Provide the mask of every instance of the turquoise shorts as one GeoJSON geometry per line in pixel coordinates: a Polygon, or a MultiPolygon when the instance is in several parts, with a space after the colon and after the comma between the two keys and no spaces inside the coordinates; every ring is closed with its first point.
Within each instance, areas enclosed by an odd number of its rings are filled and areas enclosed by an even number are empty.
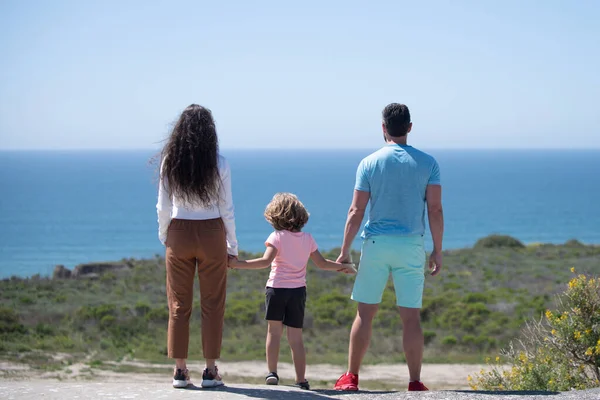
{"type": "Polygon", "coordinates": [[[401,307],[412,308],[421,308],[425,276],[424,272],[426,256],[424,249],[424,240],[422,236],[387,236],[383,235],[366,238],[363,242],[359,267],[351,298],[358,302],[369,304],[378,304],[382,301],[382,297],[390,275],[392,275],[396,297],[396,304],[401,307]]]}

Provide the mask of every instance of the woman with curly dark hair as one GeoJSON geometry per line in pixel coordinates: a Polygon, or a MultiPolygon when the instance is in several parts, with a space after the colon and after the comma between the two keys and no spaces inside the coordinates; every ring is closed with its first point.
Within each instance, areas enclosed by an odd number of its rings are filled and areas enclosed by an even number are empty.
{"type": "Polygon", "coordinates": [[[228,257],[237,257],[238,251],[235,230],[234,210],[232,198],[230,170],[228,163],[218,152],[218,139],[214,121],[210,110],[193,103],[182,112],[161,154],[161,168],[157,207],[159,227],[159,239],[166,247],[166,287],[169,310],[168,337],[168,357],[175,359],[173,386],[177,388],[186,387],[190,382],[186,361],[188,355],[189,333],[189,321],[192,309],[194,276],[197,268],[199,277],[202,317],[202,343],[206,366],[202,378],[202,387],[212,387],[224,385],[217,369],[216,361],[220,356],[225,305],[228,257]]]}

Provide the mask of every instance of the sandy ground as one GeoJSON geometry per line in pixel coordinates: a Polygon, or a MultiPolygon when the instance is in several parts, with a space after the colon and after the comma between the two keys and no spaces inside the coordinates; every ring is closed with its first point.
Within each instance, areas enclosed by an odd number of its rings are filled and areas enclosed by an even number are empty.
{"type": "MultiPolygon", "coordinates": [[[[42,371],[31,368],[27,365],[10,362],[0,362],[0,378],[5,380],[42,379],[108,381],[114,382],[123,381],[131,381],[133,374],[137,382],[157,382],[157,380],[170,380],[171,366],[167,364],[155,364],[137,361],[125,361],[117,363],[105,363],[101,366],[95,367],[82,363],[76,363],[54,371],[42,371]]],[[[424,364],[422,371],[422,379],[430,388],[441,389],[468,389],[467,376],[479,372],[484,366],[480,365],[458,364],[424,364]]],[[[266,373],[266,364],[261,361],[247,361],[243,362],[219,362],[219,368],[225,381],[242,383],[246,380],[250,383],[260,382],[266,373]]],[[[383,382],[389,385],[404,386],[408,380],[408,372],[405,364],[381,364],[364,366],[360,374],[360,381],[368,381],[383,382]]],[[[307,366],[307,377],[311,382],[325,386],[330,382],[334,381],[344,372],[344,368],[336,365],[322,364],[316,364],[307,366]]],[[[286,363],[280,363],[278,372],[282,381],[291,382],[295,377],[293,365],[286,363]]],[[[191,362],[187,365],[191,372],[192,380],[199,380],[203,365],[199,362],[191,362]]]]}
{"type": "MultiPolygon", "coordinates": [[[[0,361],[0,398],[10,400],[67,400],[174,399],[214,400],[245,399],[293,400],[321,400],[325,399],[352,400],[413,400],[426,398],[430,400],[523,400],[552,398],[558,400],[600,400],[600,389],[559,393],[551,392],[493,392],[462,390],[466,385],[466,376],[477,372],[481,369],[481,365],[443,364],[424,365],[422,378],[433,391],[420,393],[406,392],[406,366],[402,364],[366,366],[361,374],[361,382],[369,382],[371,386],[354,393],[331,391],[332,382],[344,371],[342,367],[323,364],[309,366],[308,376],[316,390],[304,391],[289,386],[293,377],[293,367],[289,364],[281,364],[280,373],[283,385],[277,386],[267,386],[261,383],[264,376],[264,362],[222,362],[220,366],[227,386],[217,389],[202,389],[193,385],[185,389],[173,389],[170,384],[171,366],[164,364],[152,364],[135,361],[105,364],[97,368],[81,363],[72,364],[51,372],[44,372],[22,364],[0,361]],[[378,388],[378,382],[387,382],[388,388],[378,388]],[[399,382],[396,388],[390,389],[389,383],[399,382]]],[[[201,363],[191,363],[189,366],[197,383],[202,367],[201,363]]]]}

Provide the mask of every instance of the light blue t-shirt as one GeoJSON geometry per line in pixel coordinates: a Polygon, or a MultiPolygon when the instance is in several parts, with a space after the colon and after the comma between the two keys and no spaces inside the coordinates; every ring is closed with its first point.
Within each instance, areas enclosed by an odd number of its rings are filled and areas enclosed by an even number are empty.
{"type": "Polygon", "coordinates": [[[363,238],[380,235],[399,235],[404,236],[423,235],[425,230],[425,197],[427,185],[440,185],[440,173],[438,164],[433,157],[411,146],[406,145],[390,144],[375,152],[362,160],[357,170],[355,190],[370,192],[370,206],[368,220],[362,234],[363,238]]]}

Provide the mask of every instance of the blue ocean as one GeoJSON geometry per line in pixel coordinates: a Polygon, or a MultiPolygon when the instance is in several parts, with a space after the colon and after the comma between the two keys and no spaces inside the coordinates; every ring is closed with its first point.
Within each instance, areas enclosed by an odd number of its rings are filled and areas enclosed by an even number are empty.
{"type": "MultiPolygon", "coordinates": [[[[158,240],[155,206],[157,188],[155,154],[151,151],[6,151],[0,154],[0,277],[50,274],[57,263],[70,267],[83,262],[118,260],[131,257],[151,257],[164,251],[158,240]]],[[[574,238],[586,243],[600,243],[600,150],[431,150],[441,167],[446,226],[444,248],[470,247],[478,239],[492,233],[509,234],[525,242],[544,242],[561,243],[574,238]]],[[[275,192],[288,191],[296,193],[312,214],[306,230],[313,234],[322,250],[340,247],[347,210],[352,196],[356,166],[371,150],[223,150],[231,165],[238,237],[241,250],[261,251],[271,229],[262,216],[264,208],[275,192]]]]}

